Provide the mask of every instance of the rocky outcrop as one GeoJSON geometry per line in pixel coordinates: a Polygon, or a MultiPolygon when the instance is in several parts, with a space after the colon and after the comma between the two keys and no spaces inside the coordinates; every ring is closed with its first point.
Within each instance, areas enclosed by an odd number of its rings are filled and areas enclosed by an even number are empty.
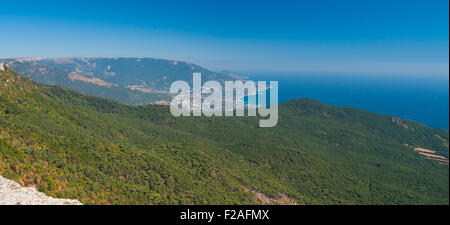
{"type": "Polygon", "coordinates": [[[0,176],[0,205],[82,205],[82,203],[77,200],[66,199],[62,199],[50,197],[41,192],[37,191],[35,187],[23,187],[19,184],[15,182],[0,176]]]}
{"type": "Polygon", "coordinates": [[[85,82],[90,83],[101,86],[112,87],[118,87],[118,85],[104,81],[98,78],[89,78],[81,75],[75,72],[72,72],[68,74],[69,79],[73,81],[76,80],[85,82]]]}

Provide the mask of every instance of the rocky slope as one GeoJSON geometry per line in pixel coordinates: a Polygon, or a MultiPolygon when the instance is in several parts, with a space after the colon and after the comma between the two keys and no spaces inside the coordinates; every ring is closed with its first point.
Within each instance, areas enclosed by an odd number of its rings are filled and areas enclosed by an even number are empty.
{"type": "Polygon", "coordinates": [[[0,205],[82,205],[78,200],[62,199],[50,197],[41,192],[37,191],[35,187],[21,187],[21,185],[15,182],[0,176],[0,205]]]}

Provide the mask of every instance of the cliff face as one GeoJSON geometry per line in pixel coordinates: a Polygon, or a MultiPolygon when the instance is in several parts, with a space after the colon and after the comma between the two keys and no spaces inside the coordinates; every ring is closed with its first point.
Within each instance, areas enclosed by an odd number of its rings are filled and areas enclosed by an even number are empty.
{"type": "Polygon", "coordinates": [[[37,191],[35,187],[21,187],[21,185],[15,182],[0,176],[0,205],[82,205],[78,200],[61,199],[50,197],[41,192],[37,191]]]}

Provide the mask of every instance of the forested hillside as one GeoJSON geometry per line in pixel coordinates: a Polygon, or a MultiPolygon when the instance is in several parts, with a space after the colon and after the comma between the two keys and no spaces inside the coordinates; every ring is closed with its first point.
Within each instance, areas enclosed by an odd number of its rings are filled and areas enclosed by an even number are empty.
{"type": "Polygon", "coordinates": [[[435,151],[435,155],[449,159],[448,130],[434,129],[415,122],[346,107],[332,107],[307,99],[295,99],[279,106],[279,124],[273,128],[259,128],[257,117],[172,117],[167,106],[128,106],[109,100],[85,95],[61,87],[41,85],[6,68],[0,75],[0,174],[25,186],[33,185],[50,196],[77,199],[86,204],[249,204],[262,203],[251,190],[263,193],[273,199],[287,198],[299,204],[449,204],[449,172],[448,163],[427,157],[414,149],[421,148],[435,151]]]}

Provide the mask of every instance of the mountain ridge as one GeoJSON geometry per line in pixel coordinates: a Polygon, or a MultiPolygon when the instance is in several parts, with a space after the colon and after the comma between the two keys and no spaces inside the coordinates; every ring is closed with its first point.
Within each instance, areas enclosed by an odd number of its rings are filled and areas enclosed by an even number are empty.
{"type": "Polygon", "coordinates": [[[222,82],[225,80],[236,80],[237,76],[232,76],[225,74],[212,72],[200,66],[188,62],[151,58],[101,57],[69,57],[65,58],[55,58],[51,59],[43,58],[30,58],[2,59],[7,65],[21,74],[34,80],[44,84],[61,86],[79,91],[85,94],[113,99],[125,104],[135,105],[148,104],[154,103],[160,101],[166,101],[170,99],[169,88],[171,83],[178,80],[192,81],[192,72],[201,72],[206,79],[213,79],[222,82]]]}

